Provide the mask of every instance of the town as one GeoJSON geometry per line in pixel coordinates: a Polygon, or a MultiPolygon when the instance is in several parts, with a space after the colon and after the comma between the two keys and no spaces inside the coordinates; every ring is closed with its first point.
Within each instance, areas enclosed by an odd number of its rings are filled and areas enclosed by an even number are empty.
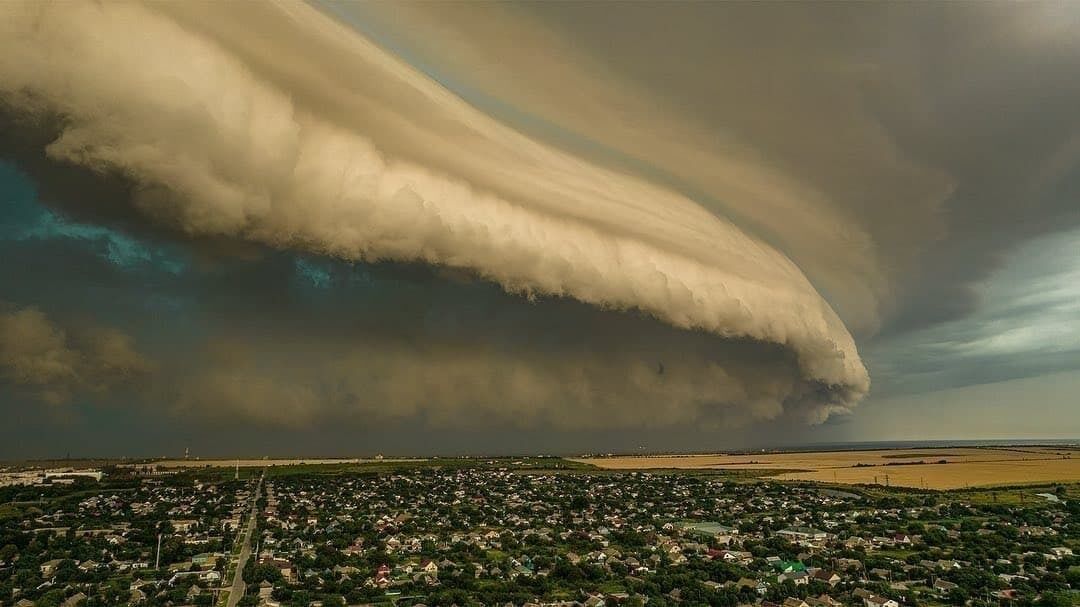
{"type": "Polygon", "coordinates": [[[705,471],[600,471],[555,458],[537,466],[506,459],[442,465],[427,463],[330,469],[318,466],[239,470],[153,472],[113,467],[98,476],[56,476],[55,481],[0,487],[0,605],[65,607],[214,605],[324,607],[345,605],[571,607],[708,605],[778,607],[892,607],[924,605],[1074,605],[1080,588],[1080,506],[1075,485],[974,492],[941,492],[894,488],[791,483],[705,471]]]}

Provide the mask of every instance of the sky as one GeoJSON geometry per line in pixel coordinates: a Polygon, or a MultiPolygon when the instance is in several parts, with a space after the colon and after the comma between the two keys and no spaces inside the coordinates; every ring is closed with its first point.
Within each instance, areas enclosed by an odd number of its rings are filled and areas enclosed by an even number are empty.
{"type": "Polygon", "coordinates": [[[373,455],[694,451],[884,440],[1080,438],[1080,151],[1079,10],[1071,2],[902,4],[327,2],[1,4],[0,9],[0,410],[0,458],[75,456],[373,455]]]}

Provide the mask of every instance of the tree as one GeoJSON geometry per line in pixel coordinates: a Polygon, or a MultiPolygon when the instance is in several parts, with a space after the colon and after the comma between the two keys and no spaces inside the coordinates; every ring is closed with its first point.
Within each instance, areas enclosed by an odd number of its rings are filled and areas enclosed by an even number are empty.
{"type": "Polygon", "coordinates": [[[11,562],[19,553],[18,548],[13,544],[5,544],[0,550],[0,561],[11,562]]]}
{"type": "Polygon", "coordinates": [[[959,586],[949,591],[947,598],[948,602],[955,605],[964,605],[970,597],[968,591],[959,586]]]}
{"type": "Polygon", "coordinates": [[[1074,589],[1080,589],[1080,569],[1071,569],[1065,572],[1065,576],[1067,583],[1074,589]]]}
{"type": "Polygon", "coordinates": [[[1045,593],[1034,603],[1038,607],[1071,607],[1073,604],[1069,592],[1065,591],[1059,592],[1051,592],[1045,593]]]}

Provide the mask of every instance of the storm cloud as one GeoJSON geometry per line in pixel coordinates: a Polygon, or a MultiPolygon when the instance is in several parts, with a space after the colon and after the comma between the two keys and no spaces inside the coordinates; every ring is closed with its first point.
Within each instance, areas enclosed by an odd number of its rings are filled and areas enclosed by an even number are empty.
{"type": "Polygon", "coordinates": [[[75,393],[104,394],[117,387],[137,381],[150,372],[154,366],[136,350],[132,337],[112,328],[96,327],[83,327],[70,331],[59,326],[35,308],[17,308],[7,305],[0,308],[0,385],[5,385],[10,389],[26,391],[36,399],[48,405],[62,405],[70,401],[75,393]]]}
{"type": "MultiPolygon", "coordinates": [[[[566,296],[604,309],[642,311],[683,330],[704,330],[719,337],[777,344],[792,352],[796,367],[785,373],[789,382],[823,385],[822,414],[854,404],[869,384],[849,332],[793,263],[777,251],[678,194],[586,162],[521,135],[482,115],[360,37],[341,38],[347,31],[319,13],[301,6],[257,8],[254,18],[269,28],[284,28],[282,52],[312,36],[334,42],[366,87],[351,92],[350,107],[383,123],[371,136],[356,120],[340,122],[326,105],[345,103],[330,90],[300,94],[305,83],[245,61],[243,41],[213,37],[203,31],[217,21],[211,7],[188,10],[177,4],[163,11],[132,5],[69,6],[6,5],[7,46],[0,66],[6,103],[32,120],[55,115],[61,122],[59,134],[46,148],[48,158],[131,180],[134,206],[153,219],[192,235],[232,237],[353,260],[422,262],[469,270],[517,295],[566,296]],[[464,165],[461,175],[386,154],[372,136],[464,158],[466,164],[482,161],[485,181],[464,165]],[[439,124],[426,132],[396,115],[404,101],[439,124]],[[445,131],[451,126],[462,135],[451,141],[445,131]]],[[[755,399],[717,380],[718,391],[695,395],[706,400],[755,399]]],[[[802,400],[800,392],[771,387],[767,396],[778,409],[788,400],[802,400]]],[[[527,380],[534,385],[557,381],[558,370],[527,380]]],[[[312,56],[290,55],[306,68],[312,56]]]]}
{"type": "MultiPolygon", "coordinates": [[[[348,425],[418,419],[462,430],[489,423],[563,430],[669,426],[723,428],[771,421],[819,423],[853,409],[871,389],[860,348],[891,391],[905,382],[939,388],[1072,368],[1056,351],[1023,366],[995,356],[992,377],[925,379],[922,369],[948,358],[962,376],[1028,323],[1022,309],[985,306],[1002,289],[985,289],[1019,249],[1080,224],[1075,70],[1080,49],[1066,26],[1077,18],[1061,4],[933,6],[637,3],[615,10],[596,4],[331,3],[10,3],[0,6],[0,150],[37,188],[28,198],[45,210],[0,221],[0,250],[33,261],[1,271],[10,278],[0,297],[69,317],[73,310],[134,335],[154,377],[129,396],[177,416],[244,420],[291,429],[340,419],[348,425]],[[982,327],[987,315],[1017,315],[1011,326],[982,327]],[[84,276],[66,269],[80,254],[84,276]],[[80,283],[89,295],[74,304],[80,283]]],[[[65,355],[92,360],[58,328],[35,336],[64,402],[104,389],[62,378],[65,355]]]]}

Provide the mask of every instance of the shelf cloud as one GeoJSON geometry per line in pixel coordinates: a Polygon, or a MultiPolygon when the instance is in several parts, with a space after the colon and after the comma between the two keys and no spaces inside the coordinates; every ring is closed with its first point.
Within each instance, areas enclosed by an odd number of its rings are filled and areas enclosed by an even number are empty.
{"type": "Polygon", "coordinates": [[[1039,299],[1034,275],[1056,280],[1080,222],[1080,140],[1077,13],[1062,4],[894,6],[639,2],[614,12],[598,4],[340,3],[5,3],[0,6],[0,200],[0,256],[24,261],[0,266],[0,297],[16,306],[5,312],[2,380],[35,400],[76,407],[87,399],[153,403],[176,417],[240,419],[285,428],[425,420],[442,427],[502,424],[525,429],[722,428],[770,421],[787,433],[853,410],[875,385],[875,398],[1067,371],[1075,353],[1061,336],[1048,349],[1044,335],[1068,316],[1067,293],[1039,299]],[[83,337],[87,326],[116,326],[110,337],[83,337]],[[139,380],[90,379],[117,367],[139,380]]]}
{"type": "MultiPolygon", "coordinates": [[[[730,343],[763,344],[781,353],[775,361],[750,366],[732,354],[716,365],[701,363],[660,371],[654,362],[511,359],[499,366],[473,346],[467,353],[433,348],[418,357],[398,344],[360,355],[363,364],[339,364],[337,378],[359,381],[369,375],[393,378],[398,390],[383,395],[386,402],[440,401],[445,381],[472,388],[446,402],[476,402],[495,387],[494,400],[540,409],[540,401],[568,406],[594,399],[551,388],[578,374],[587,373],[611,402],[631,397],[655,407],[768,400],[771,418],[796,405],[812,421],[852,406],[868,391],[869,379],[847,328],[788,256],[682,194],[633,175],[603,167],[516,131],[470,106],[425,75],[308,5],[249,5],[249,34],[219,30],[223,8],[210,5],[83,4],[67,6],[9,3],[2,6],[5,34],[0,40],[0,95],[14,121],[49,133],[44,151],[47,161],[126,184],[130,208],[154,225],[194,238],[230,239],[350,261],[423,263],[464,272],[526,298],[565,297],[608,311],[639,311],[683,332],[705,331],[726,352],[730,343]]],[[[201,399],[236,401],[243,391],[263,402],[258,381],[214,371],[199,375],[201,399]]],[[[296,411],[325,398],[317,394],[290,399],[296,411]]],[[[274,386],[265,391],[285,395],[291,390],[274,386]]]]}

